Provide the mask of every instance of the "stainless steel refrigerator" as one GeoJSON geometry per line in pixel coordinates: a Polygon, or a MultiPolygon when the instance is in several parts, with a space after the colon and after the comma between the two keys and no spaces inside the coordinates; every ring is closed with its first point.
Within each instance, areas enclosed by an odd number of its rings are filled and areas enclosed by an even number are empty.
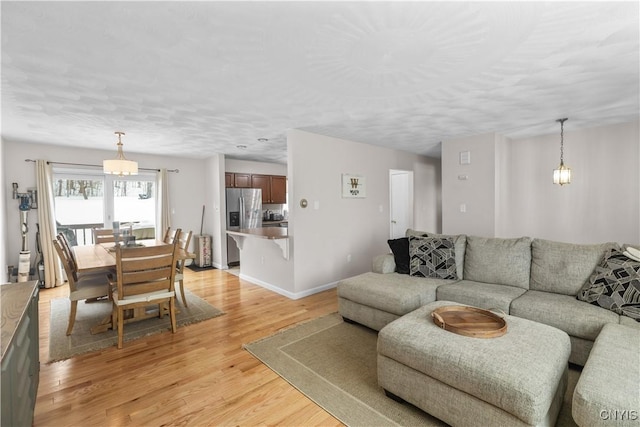
{"type": "MultiPolygon", "coordinates": [[[[258,228],[262,227],[262,198],[261,189],[247,188],[230,189],[230,188],[226,190],[226,218],[228,230],[235,230],[251,228],[258,228]]],[[[235,264],[239,262],[239,251],[235,241],[231,237],[227,236],[227,262],[235,264]]]]}

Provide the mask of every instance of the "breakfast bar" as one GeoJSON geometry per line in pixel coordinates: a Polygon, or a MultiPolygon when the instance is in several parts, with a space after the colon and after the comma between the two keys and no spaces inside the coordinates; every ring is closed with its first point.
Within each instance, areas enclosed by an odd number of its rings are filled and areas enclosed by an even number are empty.
{"type": "Polygon", "coordinates": [[[284,227],[264,227],[260,228],[242,229],[235,231],[227,231],[227,234],[231,236],[236,242],[239,249],[242,250],[244,245],[245,239],[249,238],[268,239],[281,248],[283,256],[287,261],[289,258],[289,245],[288,228],[284,227]]]}

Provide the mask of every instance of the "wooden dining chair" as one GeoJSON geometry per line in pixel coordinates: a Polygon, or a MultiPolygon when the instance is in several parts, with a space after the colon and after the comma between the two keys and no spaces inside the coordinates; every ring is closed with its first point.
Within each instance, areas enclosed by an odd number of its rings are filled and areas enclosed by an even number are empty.
{"type": "Polygon", "coordinates": [[[115,237],[112,229],[96,228],[92,229],[93,237],[94,244],[99,244],[104,243],[115,242],[115,237]]]}
{"type": "MultiPolygon", "coordinates": [[[[184,270],[185,266],[186,258],[181,258],[183,259],[178,260],[176,266],[176,270],[175,281],[179,283],[180,291],[183,303],[186,308],[188,306],[184,289],[184,270]]],[[[179,249],[183,250],[188,253],[188,249],[192,234],[192,230],[187,233],[181,232],[179,236],[177,237],[179,249]]]]}
{"type": "Polygon", "coordinates": [[[110,295],[109,288],[109,282],[107,274],[98,274],[83,276],[78,276],[77,269],[71,259],[63,248],[60,242],[56,239],[53,243],[55,249],[66,273],[69,286],[69,298],[71,302],[68,325],[66,335],[70,335],[74,326],[77,309],[78,300],[84,300],[103,297],[104,296],[110,295]]]}
{"type": "Polygon", "coordinates": [[[115,269],[108,268],[86,272],[80,272],[78,269],[78,263],[74,252],[67,238],[64,233],[59,233],[56,238],[68,259],[69,259],[76,274],[79,279],[86,276],[91,276],[108,274],[115,274],[115,269]]]}
{"type": "Polygon", "coordinates": [[[175,236],[175,231],[172,232],[171,227],[167,227],[167,231],[166,229],[163,239],[163,242],[168,244],[172,244],[175,236]]]}
{"type": "Polygon", "coordinates": [[[124,321],[124,310],[141,308],[157,304],[160,318],[162,318],[164,313],[163,305],[169,303],[169,313],[172,332],[176,333],[175,302],[175,292],[174,287],[176,264],[177,240],[172,244],[167,244],[155,246],[126,248],[121,246],[116,246],[116,267],[117,271],[115,284],[112,294],[113,307],[112,314],[112,326],[117,324],[118,336],[118,348],[121,349],[123,345],[124,321]]]}

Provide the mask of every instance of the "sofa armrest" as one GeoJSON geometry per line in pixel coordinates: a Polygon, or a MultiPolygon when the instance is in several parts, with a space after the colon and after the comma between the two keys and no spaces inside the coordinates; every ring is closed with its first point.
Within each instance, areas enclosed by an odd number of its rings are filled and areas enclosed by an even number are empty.
{"type": "Polygon", "coordinates": [[[396,269],[395,261],[393,254],[386,254],[382,255],[374,257],[372,268],[373,272],[383,274],[394,273],[396,269]]]}

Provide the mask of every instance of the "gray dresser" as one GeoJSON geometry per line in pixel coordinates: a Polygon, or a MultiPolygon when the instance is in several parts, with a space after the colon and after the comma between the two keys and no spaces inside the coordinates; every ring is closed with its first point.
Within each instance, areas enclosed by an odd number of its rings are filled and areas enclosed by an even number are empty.
{"type": "Polygon", "coordinates": [[[39,376],[40,365],[39,360],[38,291],[37,281],[14,283],[0,285],[1,321],[1,375],[0,380],[2,397],[1,402],[0,423],[1,427],[10,426],[32,426],[39,376]]]}

